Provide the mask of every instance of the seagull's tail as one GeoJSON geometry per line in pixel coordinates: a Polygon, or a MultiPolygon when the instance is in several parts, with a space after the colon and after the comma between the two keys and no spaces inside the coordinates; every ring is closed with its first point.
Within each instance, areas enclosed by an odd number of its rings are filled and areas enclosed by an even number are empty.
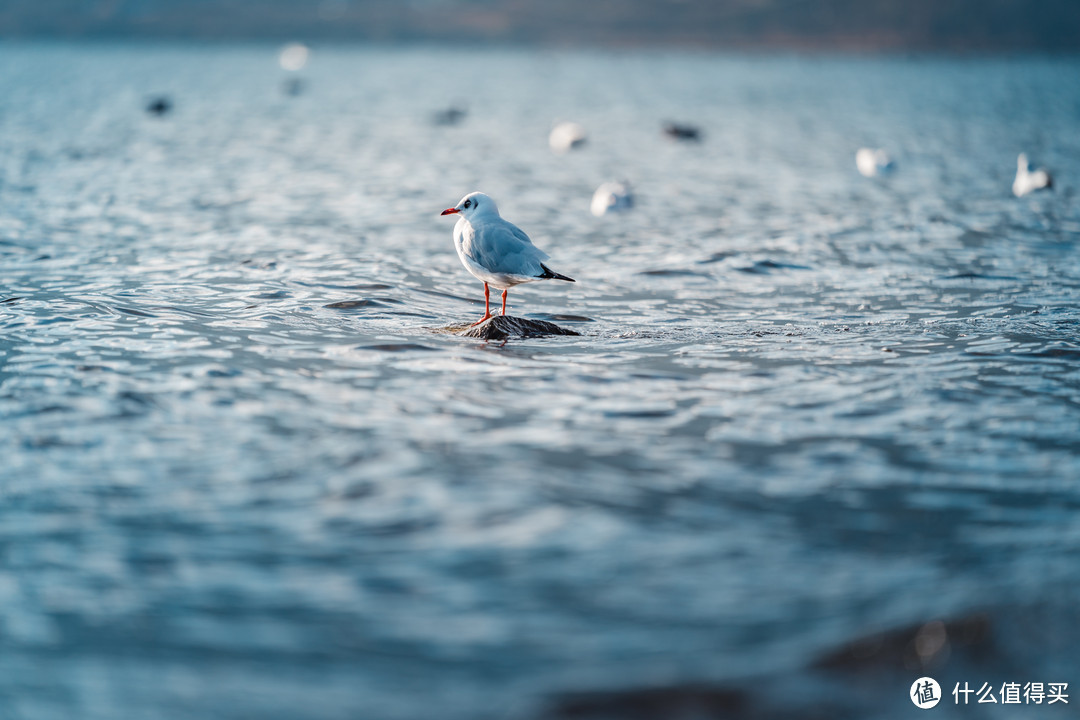
{"type": "Polygon", "coordinates": [[[543,279],[556,279],[571,282],[577,282],[571,278],[553,271],[542,263],[541,266],[543,273],[537,277],[543,279]]]}

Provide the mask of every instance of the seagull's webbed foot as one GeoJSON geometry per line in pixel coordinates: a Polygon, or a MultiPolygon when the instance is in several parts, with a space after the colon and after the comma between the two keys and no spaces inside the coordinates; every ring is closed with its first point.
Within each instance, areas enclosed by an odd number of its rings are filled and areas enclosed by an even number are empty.
{"type": "Polygon", "coordinates": [[[482,318],[469,326],[470,327],[474,327],[483,323],[493,317],[489,312],[482,318]]]}

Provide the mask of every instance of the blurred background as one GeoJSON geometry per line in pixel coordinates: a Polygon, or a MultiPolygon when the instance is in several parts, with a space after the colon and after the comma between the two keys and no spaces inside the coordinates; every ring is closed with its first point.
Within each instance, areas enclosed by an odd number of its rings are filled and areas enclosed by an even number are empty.
{"type": "Polygon", "coordinates": [[[0,0],[0,720],[233,719],[646,720],[919,717],[911,684],[927,675],[941,684],[937,718],[1074,718],[1080,682],[1080,342],[1080,185],[1080,4],[1072,0],[549,0],[0,0]],[[441,331],[483,313],[483,286],[460,265],[444,210],[472,190],[485,190],[574,283],[535,283],[510,290],[509,313],[574,329],[576,335],[485,343],[441,331]]]}
{"type": "Polygon", "coordinates": [[[462,43],[635,46],[658,45],[710,48],[985,51],[990,50],[1071,51],[1080,45],[1080,9],[1069,0],[832,0],[632,0],[586,3],[558,0],[543,3],[503,0],[8,0],[0,10],[0,32],[6,37],[27,36],[237,39],[296,38],[401,42],[462,43]]]}

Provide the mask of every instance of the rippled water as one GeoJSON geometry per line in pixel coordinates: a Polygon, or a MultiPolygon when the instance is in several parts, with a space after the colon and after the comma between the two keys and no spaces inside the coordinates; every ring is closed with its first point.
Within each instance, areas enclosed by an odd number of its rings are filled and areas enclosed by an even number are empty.
{"type": "MultiPolygon", "coordinates": [[[[652,687],[739,694],[716,715],[766,717],[769,702],[796,718],[828,706],[827,717],[908,717],[910,681],[928,671],[949,691],[955,681],[1080,682],[1076,604],[1080,597],[1080,324],[1078,60],[876,60],[315,48],[302,96],[284,95],[274,48],[2,45],[0,56],[0,718],[388,718],[681,717],[661,699],[620,709],[621,693],[652,687]],[[458,263],[444,209],[475,188],[488,192],[576,284],[540,283],[510,291],[511,313],[573,326],[582,337],[488,343],[430,332],[482,314],[482,288],[458,263]],[[877,686],[862,671],[825,677],[822,658],[871,633],[974,615],[991,628],[990,650],[887,671],[877,686]],[[607,179],[629,179],[639,196],[632,214],[594,219],[589,213],[591,190],[607,179]],[[1015,199],[1009,188],[1020,150],[1056,172],[1056,191],[1015,199]],[[886,146],[899,162],[895,176],[869,181],[854,171],[855,149],[886,146]],[[591,135],[582,151],[555,157],[545,142],[555,120],[581,121],[591,135]],[[698,123],[704,143],[673,144],[658,132],[663,120],[698,123]],[[470,111],[460,127],[434,127],[430,115],[456,102],[470,111]],[[156,93],[171,95],[176,111],[160,119],[141,108],[156,93]]],[[[1010,717],[1001,706],[979,706],[979,717],[1010,717]]],[[[1037,717],[1064,717],[1060,702],[1037,717]]],[[[958,712],[949,695],[938,716],[958,712]]]]}

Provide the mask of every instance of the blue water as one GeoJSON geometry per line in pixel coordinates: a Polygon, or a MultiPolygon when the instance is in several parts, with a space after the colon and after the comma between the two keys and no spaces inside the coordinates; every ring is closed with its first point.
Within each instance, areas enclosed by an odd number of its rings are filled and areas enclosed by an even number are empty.
{"type": "MultiPolygon", "coordinates": [[[[1080,693],[1080,486],[1080,202],[1080,61],[1073,59],[890,59],[315,48],[298,98],[285,95],[275,48],[0,44],[0,719],[273,718],[812,717],[911,717],[910,682],[929,673],[949,692],[955,682],[1071,682],[1080,693]],[[482,287],[459,264],[442,210],[480,188],[578,283],[538,283],[510,291],[510,313],[573,326],[582,336],[493,343],[432,332],[482,314],[482,287]],[[825,672],[820,659],[872,634],[975,616],[992,637],[971,652],[920,653],[925,664],[825,672]],[[741,693],[738,708],[696,715],[567,705],[583,692],[614,697],[655,687],[741,693]],[[630,180],[638,195],[631,214],[596,219],[588,212],[592,189],[607,179],[630,180]],[[1015,199],[1010,188],[1019,151],[1055,172],[1056,190],[1015,199]],[[557,120],[580,121],[591,134],[582,150],[556,157],[546,141],[557,120]],[[854,170],[859,146],[886,147],[898,162],[893,176],[868,180],[854,170]],[[704,142],[677,144],[660,135],[664,120],[700,125],[704,142]],[[433,126],[431,114],[456,103],[469,109],[460,127],[433,126]],[[171,96],[175,111],[158,119],[141,109],[157,93],[171,96]]],[[[1040,718],[1067,717],[1074,704],[1022,709],[1040,718]]],[[[978,705],[971,717],[1018,717],[1005,706],[978,705]]],[[[936,716],[965,716],[948,694],[936,716]]]]}

